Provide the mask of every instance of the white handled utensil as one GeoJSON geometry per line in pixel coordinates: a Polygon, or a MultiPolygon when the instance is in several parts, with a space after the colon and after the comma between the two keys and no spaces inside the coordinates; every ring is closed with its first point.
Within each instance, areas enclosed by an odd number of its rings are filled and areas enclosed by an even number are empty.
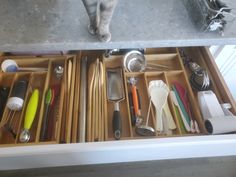
{"type": "Polygon", "coordinates": [[[15,61],[10,59],[6,59],[8,60],[4,60],[1,65],[1,68],[3,72],[11,72],[26,71],[31,71],[29,72],[36,71],[47,71],[47,68],[43,68],[29,67],[19,67],[15,61]]]}
{"type": "Polygon", "coordinates": [[[161,80],[154,80],[149,83],[149,91],[151,99],[156,110],[156,130],[162,132],[163,130],[163,119],[162,114],[163,108],[166,103],[169,91],[169,89],[167,85],[161,80]]]}

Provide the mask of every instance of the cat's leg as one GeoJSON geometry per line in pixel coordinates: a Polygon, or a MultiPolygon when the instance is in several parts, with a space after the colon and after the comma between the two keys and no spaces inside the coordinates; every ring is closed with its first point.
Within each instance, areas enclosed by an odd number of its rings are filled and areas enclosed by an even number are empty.
{"type": "Polygon", "coordinates": [[[110,41],[111,37],[111,33],[110,32],[109,27],[112,17],[117,1],[118,0],[103,0],[99,5],[99,22],[97,32],[98,36],[101,41],[106,42],[110,41]]]}
{"type": "Polygon", "coordinates": [[[89,16],[90,24],[88,26],[88,30],[90,34],[95,35],[97,31],[97,7],[98,5],[97,0],[82,0],[87,12],[88,16],[89,16]]]}

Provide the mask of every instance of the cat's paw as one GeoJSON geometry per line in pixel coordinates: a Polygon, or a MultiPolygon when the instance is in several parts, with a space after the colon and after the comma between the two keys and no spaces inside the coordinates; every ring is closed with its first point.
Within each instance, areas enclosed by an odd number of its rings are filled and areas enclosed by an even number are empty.
{"type": "Polygon", "coordinates": [[[103,42],[109,42],[111,39],[111,33],[106,33],[104,34],[98,34],[99,40],[103,42]]]}
{"type": "Polygon", "coordinates": [[[96,35],[97,33],[97,28],[90,24],[88,26],[88,30],[91,35],[96,35]]]}

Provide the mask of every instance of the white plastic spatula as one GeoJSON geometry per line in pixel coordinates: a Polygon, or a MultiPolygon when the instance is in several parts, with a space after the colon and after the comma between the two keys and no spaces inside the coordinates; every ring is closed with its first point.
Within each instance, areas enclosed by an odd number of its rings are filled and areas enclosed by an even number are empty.
{"type": "Polygon", "coordinates": [[[167,119],[168,129],[172,130],[176,129],[176,124],[175,123],[169,107],[168,104],[168,103],[167,101],[164,107],[164,114],[165,112],[164,117],[167,119]]]}
{"type": "Polygon", "coordinates": [[[156,124],[155,126],[157,131],[163,132],[163,120],[162,113],[164,105],[166,104],[169,91],[169,89],[167,85],[161,80],[154,80],[149,83],[149,91],[151,99],[152,102],[156,110],[156,124]]]}

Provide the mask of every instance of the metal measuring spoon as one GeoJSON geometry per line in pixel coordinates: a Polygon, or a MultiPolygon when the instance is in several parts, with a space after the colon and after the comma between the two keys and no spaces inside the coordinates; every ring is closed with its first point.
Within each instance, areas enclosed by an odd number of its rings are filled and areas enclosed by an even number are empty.
{"type": "Polygon", "coordinates": [[[61,65],[57,65],[54,69],[54,73],[56,74],[56,78],[59,79],[61,79],[63,75],[64,69],[61,65]]]}
{"type": "Polygon", "coordinates": [[[24,129],[20,134],[20,138],[19,139],[21,143],[25,143],[29,141],[30,139],[30,133],[28,129],[24,129]]]}

